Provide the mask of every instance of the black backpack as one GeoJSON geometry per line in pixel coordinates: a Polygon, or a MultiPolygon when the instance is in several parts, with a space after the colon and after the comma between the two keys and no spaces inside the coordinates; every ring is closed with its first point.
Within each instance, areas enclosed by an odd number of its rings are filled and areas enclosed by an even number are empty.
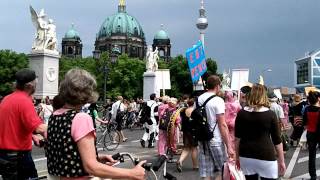
{"type": "MultiPolygon", "coordinates": [[[[140,113],[140,123],[144,124],[146,122],[150,125],[152,125],[153,124],[151,118],[151,108],[149,105],[148,107],[147,102],[144,102],[142,105],[142,107],[140,113]]],[[[152,106],[154,104],[150,105],[152,106]]]]}
{"type": "Polygon", "coordinates": [[[213,132],[216,126],[216,124],[211,132],[207,118],[206,108],[205,107],[208,102],[217,95],[212,95],[200,106],[198,102],[198,99],[196,99],[196,108],[192,111],[191,115],[191,119],[196,122],[194,122],[195,126],[194,133],[197,140],[203,142],[210,141],[214,136],[213,132]]]}
{"type": "Polygon", "coordinates": [[[116,122],[118,123],[122,123],[123,119],[125,115],[125,112],[123,111],[121,111],[121,104],[123,103],[120,103],[117,110],[116,117],[116,122]]]}
{"type": "Polygon", "coordinates": [[[171,116],[172,116],[173,112],[174,111],[171,111],[167,108],[164,113],[162,117],[159,122],[159,129],[166,131],[167,131],[171,116]]]}

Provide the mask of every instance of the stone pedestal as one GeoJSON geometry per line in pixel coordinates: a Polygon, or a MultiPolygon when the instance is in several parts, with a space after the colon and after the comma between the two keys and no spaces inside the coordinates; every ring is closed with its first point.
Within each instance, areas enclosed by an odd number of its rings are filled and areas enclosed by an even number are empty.
{"type": "Polygon", "coordinates": [[[58,94],[58,90],[59,68],[59,60],[60,56],[58,52],[44,51],[35,51],[28,55],[29,59],[29,67],[35,71],[38,79],[37,88],[36,86],[36,91],[33,96],[37,99],[42,99],[48,96],[49,96],[51,100],[54,96],[58,94]]]}
{"type": "Polygon", "coordinates": [[[146,101],[150,99],[150,95],[157,92],[156,79],[156,73],[154,72],[145,72],[143,75],[144,80],[143,83],[143,100],[146,101]]]}

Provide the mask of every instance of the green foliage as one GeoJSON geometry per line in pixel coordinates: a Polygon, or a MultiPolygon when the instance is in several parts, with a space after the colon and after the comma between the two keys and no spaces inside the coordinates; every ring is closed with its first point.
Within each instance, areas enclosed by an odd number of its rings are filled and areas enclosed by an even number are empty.
{"type": "Polygon", "coordinates": [[[83,58],[70,58],[62,56],[59,62],[59,81],[61,81],[64,77],[64,76],[70,69],[75,68],[79,68],[84,69],[91,73],[91,74],[95,75],[97,74],[96,65],[96,60],[91,57],[83,58]]]}
{"type": "Polygon", "coordinates": [[[111,64],[110,72],[109,73],[109,77],[107,85],[107,97],[111,98],[112,97],[116,97],[117,95],[121,95],[127,98],[132,98],[140,96],[142,96],[143,84],[143,74],[145,70],[145,62],[138,59],[129,59],[127,55],[122,55],[115,64],[111,64]]]}
{"type": "Polygon", "coordinates": [[[15,73],[19,70],[23,68],[27,68],[28,66],[28,58],[25,54],[21,53],[17,53],[10,50],[0,50],[0,95],[4,96],[12,92],[13,90],[13,83],[15,80],[15,73]]]}
{"type": "MultiPolygon", "coordinates": [[[[170,70],[171,82],[171,90],[169,90],[167,94],[174,97],[180,97],[184,94],[192,94],[193,90],[193,85],[191,80],[191,76],[186,58],[181,55],[178,55],[178,56],[172,59],[168,64],[170,70]]],[[[204,75],[204,81],[208,75],[216,74],[217,69],[217,65],[215,61],[208,57],[207,62],[207,71],[204,75]]]]}
{"type": "MultiPolygon", "coordinates": [[[[98,61],[92,57],[80,58],[75,58],[61,57],[59,64],[59,81],[61,81],[68,70],[78,67],[86,70],[96,77],[98,86],[97,90],[102,98],[104,93],[106,93],[107,98],[114,98],[119,95],[129,98],[142,97],[143,89],[143,74],[145,71],[145,61],[128,57],[127,55],[121,55],[115,63],[112,63],[108,53],[102,53],[101,57],[98,61]],[[106,76],[106,87],[107,91],[103,92],[105,74],[106,76]]],[[[160,60],[158,63],[160,69],[170,69],[171,83],[171,90],[166,90],[166,94],[176,97],[180,97],[184,94],[191,94],[193,90],[193,87],[189,70],[186,58],[181,55],[177,56],[168,61],[160,60]]],[[[22,53],[19,54],[9,50],[0,50],[0,95],[8,95],[13,89],[12,83],[15,81],[14,76],[17,71],[28,66],[28,57],[22,53]]],[[[212,59],[208,57],[207,62],[208,71],[203,77],[205,81],[208,75],[209,74],[216,74],[217,68],[216,62],[212,59]]]]}
{"type": "MultiPolygon", "coordinates": [[[[133,58],[130,58],[126,55],[121,55],[115,63],[112,63],[108,53],[102,53],[100,59],[96,60],[91,57],[74,59],[70,58],[62,57],[60,61],[60,71],[59,76],[61,80],[67,71],[72,68],[77,67],[85,69],[97,77],[98,91],[102,98],[104,92],[107,98],[114,98],[119,95],[121,95],[128,99],[138,97],[142,97],[143,93],[143,74],[145,71],[145,61],[133,58]],[[106,64],[106,76],[107,80],[106,87],[107,91],[103,92],[104,78],[104,67],[106,64]]],[[[180,97],[184,94],[191,94],[193,90],[193,87],[189,70],[186,58],[179,54],[177,57],[173,58],[169,61],[160,60],[158,63],[160,69],[170,69],[171,83],[171,90],[166,90],[166,94],[175,97],[180,97]]],[[[204,80],[210,74],[216,74],[217,69],[217,65],[215,61],[210,58],[207,61],[208,72],[204,76],[204,80]]]]}

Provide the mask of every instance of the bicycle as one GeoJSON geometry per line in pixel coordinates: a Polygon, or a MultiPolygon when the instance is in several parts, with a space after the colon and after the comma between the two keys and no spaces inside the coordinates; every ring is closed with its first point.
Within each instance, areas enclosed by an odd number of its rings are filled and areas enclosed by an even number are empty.
{"type": "Polygon", "coordinates": [[[98,146],[102,144],[103,146],[104,149],[105,147],[108,151],[112,151],[114,150],[119,146],[120,142],[120,134],[116,129],[115,125],[109,121],[108,122],[108,123],[97,128],[97,133],[102,132],[103,132],[102,135],[98,136],[97,135],[96,144],[98,146]]]}
{"type": "MultiPolygon", "coordinates": [[[[163,178],[167,180],[177,180],[177,178],[171,174],[167,172],[167,168],[166,170],[167,164],[167,157],[164,155],[162,155],[154,161],[152,162],[147,162],[141,166],[147,171],[146,174],[146,179],[149,180],[160,180],[163,178]],[[156,172],[159,172],[159,175],[156,174],[156,172]],[[163,168],[162,166],[163,164],[163,168]]],[[[133,165],[137,165],[140,161],[139,158],[134,157],[132,154],[125,152],[121,152],[123,153],[118,153],[113,155],[112,157],[114,160],[118,160],[121,163],[125,162],[125,157],[128,157],[131,161],[133,165]]]]}

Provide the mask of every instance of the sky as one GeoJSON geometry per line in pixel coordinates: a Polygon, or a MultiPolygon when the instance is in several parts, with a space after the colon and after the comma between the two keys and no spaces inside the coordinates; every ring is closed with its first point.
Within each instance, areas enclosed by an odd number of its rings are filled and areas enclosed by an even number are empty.
{"type": "MultiPolygon", "coordinates": [[[[319,10],[320,0],[204,0],[209,24],[205,37],[205,44],[206,56],[215,59],[218,65],[218,72],[222,73],[225,70],[242,68],[249,69],[251,82],[257,82],[258,75],[263,74],[267,86],[283,86],[294,87],[293,74],[294,60],[303,57],[306,53],[320,48],[320,15],[319,10]],[[265,69],[271,69],[271,72],[266,72],[265,69]]],[[[29,4],[38,12],[43,7],[49,18],[53,19],[57,27],[58,46],[61,51],[61,41],[67,30],[71,27],[71,23],[75,23],[75,28],[80,34],[83,44],[83,56],[92,56],[96,34],[105,18],[117,12],[118,0],[14,0],[0,0],[0,49],[9,49],[19,52],[30,53],[35,31],[29,10],[29,4]]],[[[126,0],[127,12],[138,19],[146,35],[147,44],[151,45],[155,34],[160,29],[160,25],[164,23],[164,29],[168,32],[172,45],[172,55],[185,54],[185,51],[199,40],[199,32],[195,25],[197,19],[199,15],[200,0],[126,0]]]]}

